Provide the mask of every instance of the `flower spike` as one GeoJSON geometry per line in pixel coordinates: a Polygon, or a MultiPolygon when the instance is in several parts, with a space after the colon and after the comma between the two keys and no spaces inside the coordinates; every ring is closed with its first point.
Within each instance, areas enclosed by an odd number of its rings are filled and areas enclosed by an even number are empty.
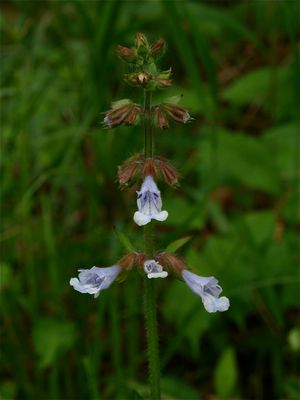
{"type": "Polygon", "coordinates": [[[204,306],[207,312],[212,313],[219,311],[227,311],[230,305],[229,299],[226,297],[219,297],[220,293],[222,292],[222,288],[218,284],[218,280],[213,277],[202,277],[195,274],[185,269],[182,272],[182,277],[194,293],[201,297],[204,306]]]}
{"type": "Polygon", "coordinates": [[[118,265],[112,265],[114,266],[103,268],[97,267],[95,266],[90,269],[79,269],[79,278],[70,278],[70,285],[76,290],[82,293],[94,294],[94,297],[97,298],[102,290],[107,289],[117,277],[121,270],[121,267],[118,265]]]}
{"type": "Polygon", "coordinates": [[[137,201],[138,211],[134,215],[134,220],[138,226],[142,226],[147,224],[153,219],[160,221],[165,221],[168,216],[168,211],[161,211],[162,203],[161,196],[156,184],[150,175],[145,178],[140,191],[137,192],[137,201]]]}

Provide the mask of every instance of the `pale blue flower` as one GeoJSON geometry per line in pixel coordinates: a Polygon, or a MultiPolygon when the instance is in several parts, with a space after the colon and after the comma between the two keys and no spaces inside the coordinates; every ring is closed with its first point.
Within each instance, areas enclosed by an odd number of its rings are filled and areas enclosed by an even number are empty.
{"type": "Polygon", "coordinates": [[[149,279],[156,278],[165,278],[168,276],[168,272],[163,270],[163,267],[156,261],[152,259],[150,260],[146,260],[144,263],[144,270],[147,275],[147,276],[149,279]]]}
{"type": "Polygon", "coordinates": [[[141,187],[141,190],[137,192],[137,201],[138,211],[134,215],[134,220],[137,225],[142,226],[147,224],[153,219],[160,221],[166,220],[168,216],[168,211],[161,211],[162,206],[162,202],[160,194],[156,184],[151,176],[147,176],[144,181],[141,187]]]}
{"type": "Polygon", "coordinates": [[[227,311],[230,305],[228,297],[219,297],[220,293],[222,292],[222,288],[218,284],[218,280],[213,277],[202,277],[195,274],[189,271],[184,269],[182,272],[182,276],[185,281],[194,293],[201,297],[203,304],[205,308],[209,313],[213,313],[219,311],[227,311]]]}
{"type": "Polygon", "coordinates": [[[118,265],[114,265],[110,267],[101,268],[95,266],[90,269],[79,269],[79,278],[70,278],[70,285],[76,290],[82,293],[94,294],[95,298],[99,296],[100,292],[101,291],[108,288],[116,278],[120,272],[122,268],[118,265]]]}

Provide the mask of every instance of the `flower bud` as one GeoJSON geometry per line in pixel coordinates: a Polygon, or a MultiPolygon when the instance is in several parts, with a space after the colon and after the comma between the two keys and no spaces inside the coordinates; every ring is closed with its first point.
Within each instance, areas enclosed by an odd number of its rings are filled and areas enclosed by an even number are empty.
{"type": "Polygon", "coordinates": [[[150,52],[152,56],[158,56],[162,54],[165,48],[165,40],[162,38],[159,39],[151,45],[150,50],[150,52]]]}
{"type": "Polygon", "coordinates": [[[150,74],[147,72],[141,71],[141,72],[129,74],[126,74],[124,77],[125,81],[130,84],[136,86],[136,85],[140,86],[144,86],[144,87],[150,82],[151,78],[151,74],[150,74]]]}
{"type": "Polygon", "coordinates": [[[162,71],[157,75],[157,79],[160,80],[168,80],[170,77],[172,73],[172,71],[170,67],[168,70],[162,71]]]}
{"type": "Polygon", "coordinates": [[[140,268],[142,267],[147,257],[145,254],[137,252],[131,252],[122,257],[118,262],[118,265],[122,268],[126,270],[131,270],[135,265],[139,267],[140,268]]]}
{"type": "Polygon", "coordinates": [[[143,168],[141,173],[143,178],[150,175],[151,176],[154,178],[157,178],[158,172],[156,160],[152,158],[149,158],[144,161],[143,168]]]}
{"type": "Polygon", "coordinates": [[[172,85],[172,81],[171,80],[163,79],[158,79],[156,80],[157,84],[158,89],[159,88],[170,87],[172,85]]]}
{"type": "Polygon", "coordinates": [[[117,102],[113,103],[111,110],[105,112],[106,115],[104,119],[103,124],[107,127],[111,128],[119,125],[123,123],[130,125],[136,122],[141,111],[141,106],[138,105],[127,99],[124,99],[117,102]]]}
{"type": "Polygon", "coordinates": [[[155,126],[161,129],[165,129],[169,127],[168,120],[166,115],[159,107],[155,107],[154,112],[154,122],[155,126]]]}
{"type": "Polygon", "coordinates": [[[118,44],[116,51],[118,56],[124,61],[129,63],[133,63],[136,59],[136,54],[135,50],[119,45],[118,44]]]}
{"type": "Polygon", "coordinates": [[[149,73],[145,72],[140,72],[139,74],[138,72],[137,78],[137,82],[142,85],[145,86],[150,80],[151,79],[151,75],[149,73]]]}
{"type": "Polygon", "coordinates": [[[160,106],[160,108],[167,112],[170,117],[174,120],[178,122],[185,123],[192,119],[191,118],[186,108],[178,106],[174,104],[164,103],[163,102],[160,106]]]}
{"type": "Polygon", "coordinates": [[[156,255],[155,260],[160,264],[167,269],[169,268],[173,269],[174,272],[179,274],[185,269],[187,269],[187,267],[183,260],[181,258],[174,254],[165,252],[161,252],[156,255]]]}
{"type": "Polygon", "coordinates": [[[166,159],[161,157],[157,157],[156,160],[157,167],[162,177],[166,183],[172,186],[177,184],[180,177],[180,175],[174,166],[166,159]]]}
{"type": "Polygon", "coordinates": [[[144,52],[146,50],[148,50],[149,45],[146,36],[142,33],[137,33],[136,36],[135,41],[135,45],[139,53],[144,52]]]}
{"type": "Polygon", "coordinates": [[[122,164],[118,169],[118,178],[120,185],[125,185],[131,181],[135,179],[143,179],[147,176],[151,176],[155,179],[159,177],[163,179],[166,183],[172,186],[177,184],[180,177],[180,175],[174,166],[166,159],[162,157],[158,156],[151,158],[146,158],[142,152],[131,157],[122,164]]]}
{"type": "Polygon", "coordinates": [[[126,126],[127,125],[132,125],[138,123],[140,116],[141,109],[140,107],[135,105],[133,109],[129,113],[124,122],[126,126]]]}
{"type": "Polygon", "coordinates": [[[124,162],[118,169],[118,178],[120,185],[124,185],[128,183],[130,181],[135,178],[135,176],[139,174],[142,168],[145,159],[143,154],[139,153],[131,157],[124,162]]]}

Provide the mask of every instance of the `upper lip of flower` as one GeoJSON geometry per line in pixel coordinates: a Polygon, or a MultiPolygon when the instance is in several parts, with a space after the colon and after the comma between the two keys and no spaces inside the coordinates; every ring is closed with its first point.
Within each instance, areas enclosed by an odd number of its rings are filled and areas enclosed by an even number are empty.
{"type": "Polygon", "coordinates": [[[164,221],[168,216],[167,211],[161,211],[162,203],[160,193],[152,177],[153,176],[147,176],[144,181],[142,185],[141,190],[137,192],[137,199],[138,211],[134,215],[134,220],[137,224],[141,226],[146,224],[152,220],[150,219],[155,219],[160,221],[164,221]]]}
{"type": "Polygon", "coordinates": [[[196,294],[200,296],[204,305],[205,309],[209,312],[226,311],[229,307],[229,302],[228,298],[224,296],[219,298],[219,296],[222,291],[221,285],[218,285],[218,280],[213,277],[202,277],[195,274],[185,269],[182,272],[182,276],[187,284],[196,294]]]}

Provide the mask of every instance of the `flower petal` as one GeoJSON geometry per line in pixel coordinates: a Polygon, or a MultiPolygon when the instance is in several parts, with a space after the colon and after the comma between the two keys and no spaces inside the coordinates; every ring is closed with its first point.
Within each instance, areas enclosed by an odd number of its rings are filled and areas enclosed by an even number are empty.
{"type": "Polygon", "coordinates": [[[166,278],[168,276],[168,272],[167,271],[164,271],[160,272],[148,273],[147,276],[149,279],[156,278],[166,278]]]}
{"type": "Polygon", "coordinates": [[[153,215],[152,218],[159,221],[165,221],[168,217],[168,212],[166,211],[162,211],[158,213],[153,215]]]}
{"type": "Polygon", "coordinates": [[[205,309],[210,313],[214,313],[218,311],[222,312],[228,310],[230,303],[229,304],[229,299],[226,297],[217,298],[212,296],[213,295],[208,295],[202,298],[205,309]]]}
{"type": "Polygon", "coordinates": [[[147,224],[151,221],[151,217],[142,213],[138,211],[136,211],[133,218],[135,223],[140,226],[146,225],[147,224]]]}

